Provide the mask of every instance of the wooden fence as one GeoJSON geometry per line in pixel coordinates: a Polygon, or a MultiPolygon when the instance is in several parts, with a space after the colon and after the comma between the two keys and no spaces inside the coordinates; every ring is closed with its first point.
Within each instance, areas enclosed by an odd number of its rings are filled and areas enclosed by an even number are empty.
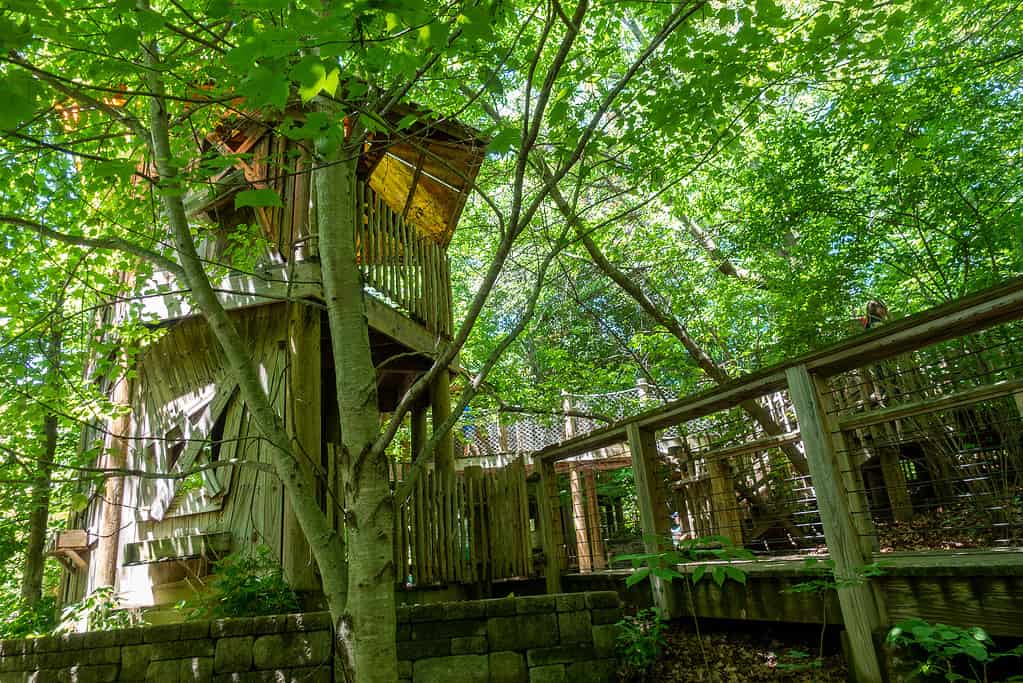
{"type": "MultiPolygon", "coordinates": [[[[911,512],[897,447],[918,444],[920,431],[966,473],[955,475],[953,496],[986,493],[980,499],[999,528],[1011,532],[1015,524],[1005,506],[1023,487],[1019,434],[1023,431],[1023,364],[1015,352],[1021,340],[1018,327],[995,327],[1023,319],[1023,282],[1022,278],[882,327],[833,346],[741,378],[541,450],[533,459],[544,483],[553,481],[557,462],[616,444],[629,444],[644,540],[650,553],[661,549],[657,540],[671,536],[670,505],[666,495],[667,482],[659,474],[666,458],[657,447],[656,432],[673,427],[687,433],[705,417],[737,412],[743,403],[784,390],[794,411],[799,430],[782,434],[748,436],[746,442],[698,453],[704,465],[739,462],[738,458],[797,444],[799,448],[785,456],[813,499],[812,526],[821,529],[837,578],[851,583],[837,594],[850,645],[852,677],[861,681],[882,680],[872,637],[890,618],[884,600],[857,573],[876,559],[877,536],[862,474],[866,458],[877,459],[891,500],[886,503],[896,521],[911,512]],[[987,330],[997,332],[992,339],[966,338],[987,330]]],[[[557,490],[548,490],[538,499],[548,591],[560,591],[564,557],[560,517],[551,513],[557,490]]],[[[674,611],[674,594],[667,585],[654,579],[654,599],[663,610],[674,611]]],[[[716,478],[729,481],[724,491],[711,492],[711,499],[736,500],[735,471],[725,471],[716,478]]],[[[714,525],[741,530],[734,521],[722,522],[715,513],[714,525]]],[[[1017,537],[1008,532],[1005,540],[1012,544],[1017,537]]]]}
{"type": "Polygon", "coordinates": [[[427,585],[441,583],[472,583],[534,575],[528,496],[523,462],[519,459],[505,469],[486,471],[479,467],[468,467],[463,472],[446,475],[437,471],[425,472],[418,477],[413,494],[396,512],[395,559],[399,581],[408,585],[427,585]]]}
{"type": "Polygon", "coordinates": [[[430,331],[449,337],[453,331],[449,265],[445,249],[436,242],[423,236],[413,225],[391,209],[367,184],[357,183],[357,212],[364,217],[361,232],[357,235],[360,265],[366,284],[396,307],[403,310],[412,318],[423,323],[430,331]]]}

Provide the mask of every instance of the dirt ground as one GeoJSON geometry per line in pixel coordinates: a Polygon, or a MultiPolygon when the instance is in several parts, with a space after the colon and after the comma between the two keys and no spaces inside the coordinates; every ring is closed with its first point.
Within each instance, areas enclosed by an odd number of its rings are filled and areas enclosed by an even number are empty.
{"type": "Polygon", "coordinates": [[[833,682],[847,680],[847,672],[834,634],[829,633],[825,639],[825,659],[818,660],[821,632],[815,629],[794,629],[787,626],[736,626],[715,622],[702,624],[699,638],[691,621],[672,621],[666,635],[667,645],[662,656],[644,676],[622,670],[622,680],[649,683],[740,683],[751,681],[833,682]]]}

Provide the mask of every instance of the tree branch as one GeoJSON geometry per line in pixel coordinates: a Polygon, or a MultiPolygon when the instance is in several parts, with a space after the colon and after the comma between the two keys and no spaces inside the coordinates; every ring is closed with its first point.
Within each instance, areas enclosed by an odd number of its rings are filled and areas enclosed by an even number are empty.
{"type": "Polygon", "coordinates": [[[183,276],[183,270],[179,264],[164,256],[132,242],[116,237],[93,238],[70,235],[63,233],[34,220],[8,215],[0,214],[0,222],[27,228],[43,237],[49,238],[66,244],[94,249],[122,251],[137,256],[179,276],[183,276]]]}

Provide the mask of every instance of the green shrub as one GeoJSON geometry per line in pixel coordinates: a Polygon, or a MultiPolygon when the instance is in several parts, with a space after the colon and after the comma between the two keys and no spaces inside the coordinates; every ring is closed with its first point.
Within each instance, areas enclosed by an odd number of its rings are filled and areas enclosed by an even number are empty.
{"type": "Polygon", "coordinates": [[[113,588],[107,586],[98,588],[81,600],[65,607],[62,612],[59,626],[54,629],[54,633],[77,632],[79,624],[84,623],[86,631],[104,631],[128,628],[137,624],[137,620],[130,611],[122,607],[113,588]]]}
{"type": "Polygon", "coordinates": [[[281,567],[267,546],[259,546],[252,553],[230,555],[216,564],[214,577],[209,586],[210,591],[200,596],[195,600],[182,603],[178,606],[188,610],[188,618],[197,619],[272,615],[299,611],[300,607],[297,595],[285,581],[281,567]]]}
{"type": "Polygon", "coordinates": [[[620,672],[622,680],[630,680],[643,677],[662,652],[666,643],[664,635],[666,623],[656,609],[640,610],[635,616],[627,616],[617,623],[618,629],[616,648],[620,664],[620,672]]]}
{"type": "MultiPolygon", "coordinates": [[[[921,619],[914,618],[902,621],[892,628],[886,638],[886,643],[890,646],[903,651],[914,665],[909,680],[988,681],[988,666],[996,660],[1008,657],[1023,658],[1023,645],[1004,653],[993,651],[994,642],[984,630],[978,627],[964,628],[942,624],[932,624],[921,619]]],[[[1011,680],[1023,680],[1023,677],[1014,676],[1011,680]]]]}
{"type": "Polygon", "coordinates": [[[33,605],[28,605],[16,599],[6,604],[1,604],[0,608],[5,615],[0,623],[0,638],[7,639],[15,639],[35,637],[45,635],[52,631],[57,623],[56,617],[57,611],[56,602],[53,597],[47,596],[38,601],[33,605]]]}

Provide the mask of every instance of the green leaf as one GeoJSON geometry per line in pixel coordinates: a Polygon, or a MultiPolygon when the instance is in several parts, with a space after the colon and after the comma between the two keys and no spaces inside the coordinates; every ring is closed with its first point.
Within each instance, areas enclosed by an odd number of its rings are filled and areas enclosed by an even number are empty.
{"type": "Polygon", "coordinates": [[[516,148],[521,140],[521,130],[516,127],[505,127],[498,132],[491,140],[488,146],[488,151],[496,154],[504,154],[509,152],[516,148]]]}
{"type": "Polygon", "coordinates": [[[736,567],[730,566],[724,567],[727,578],[728,578],[741,584],[745,585],[747,580],[746,573],[736,567]]]}
{"type": "Polygon", "coordinates": [[[418,121],[419,117],[414,114],[408,114],[400,119],[395,126],[397,130],[401,131],[409,127],[418,121]]]}
{"type": "Polygon", "coordinates": [[[247,78],[243,80],[238,89],[251,106],[258,107],[268,105],[280,109],[285,109],[289,92],[289,80],[280,72],[261,65],[251,70],[247,78]]]}
{"type": "Polygon", "coordinates": [[[648,566],[635,571],[626,578],[626,583],[627,587],[630,587],[645,579],[651,574],[651,570],[648,566]]]}
{"type": "Polygon", "coordinates": [[[282,207],[283,204],[279,195],[275,190],[268,189],[263,189],[247,190],[239,192],[235,197],[235,208],[250,207],[282,207]]]}
{"type": "Polygon", "coordinates": [[[230,0],[211,0],[207,8],[207,14],[212,18],[221,18],[227,16],[231,9],[231,4],[230,0]]]}
{"type": "Polygon", "coordinates": [[[4,53],[14,50],[19,50],[25,46],[30,40],[32,36],[32,29],[27,19],[20,24],[16,23],[5,16],[0,15],[0,50],[4,53]]]}
{"type": "Polygon", "coordinates": [[[292,79],[298,82],[299,86],[298,91],[303,102],[307,102],[321,92],[325,92],[332,97],[336,94],[339,84],[339,69],[335,67],[331,68],[316,56],[306,56],[292,68],[290,75],[292,79]]]}
{"type": "Polygon", "coordinates": [[[138,10],[134,16],[139,28],[144,34],[151,35],[161,30],[167,21],[157,12],[150,10],[138,10]]]}
{"type": "Polygon", "coordinates": [[[703,577],[707,570],[707,565],[697,565],[694,569],[692,575],[692,580],[694,584],[699,582],[703,577]]]}
{"type": "Polygon", "coordinates": [[[20,70],[5,74],[0,74],[0,92],[4,92],[4,102],[0,109],[0,129],[13,129],[31,118],[35,114],[36,108],[37,84],[30,76],[20,70]]]}
{"type": "Polygon", "coordinates": [[[81,512],[87,508],[89,504],[89,498],[81,493],[74,493],[71,497],[70,503],[72,511],[77,512],[81,512]]]}
{"type": "Polygon", "coordinates": [[[121,52],[134,50],[138,48],[140,33],[135,27],[127,24],[122,24],[113,28],[107,35],[107,43],[113,52],[121,52]]]}
{"type": "Polygon", "coordinates": [[[724,567],[720,566],[715,566],[712,571],[712,578],[714,582],[718,587],[722,587],[726,577],[724,567]]]}

